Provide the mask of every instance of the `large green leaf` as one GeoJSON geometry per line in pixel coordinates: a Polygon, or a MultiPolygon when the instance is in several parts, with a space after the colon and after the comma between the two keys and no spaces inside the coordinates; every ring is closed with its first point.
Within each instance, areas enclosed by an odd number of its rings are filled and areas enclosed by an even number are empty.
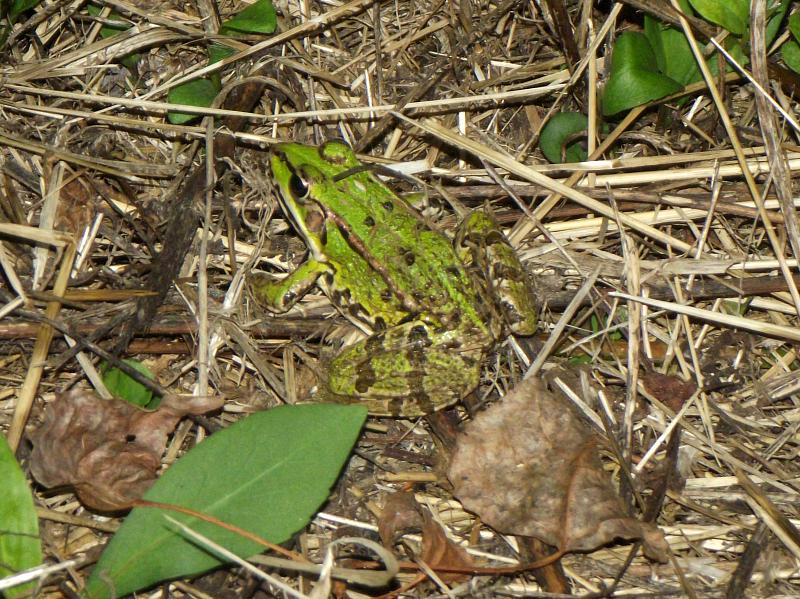
{"type": "MultiPolygon", "coordinates": [[[[38,522],[31,493],[25,478],[4,436],[0,433],[0,578],[28,568],[34,567],[42,563],[41,547],[38,530],[38,522]]],[[[29,583],[3,591],[8,599],[28,594],[36,583],[29,583]]]]}
{"type": "Polygon", "coordinates": [[[554,115],[546,124],[542,130],[539,141],[540,148],[547,159],[553,163],[562,162],[562,150],[564,151],[566,162],[579,162],[587,159],[587,148],[578,140],[564,147],[571,135],[587,130],[588,119],[584,114],[572,112],[562,112],[554,115]]]}
{"type": "Polygon", "coordinates": [[[750,0],[690,0],[692,7],[705,19],[721,26],[730,32],[736,35],[743,35],[747,29],[749,24],[749,20],[750,0]]]}
{"type": "MultiPolygon", "coordinates": [[[[286,406],[255,414],[212,436],[189,452],[169,469],[145,495],[144,499],[179,505],[213,516],[259,535],[274,543],[282,543],[304,527],[328,495],[357,437],[366,417],[366,409],[357,405],[318,404],[298,406],[286,406]]],[[[163,580],[198,574],[221,564],[220,560],[177,534],[158,508],[136,508],[131,512],[102,555],[87,584],[86,595],[89,599],[120,597],[163,580]]],[[[170,512],[171,516],[244,558],[262,550],[258,544],[191,516],[170,512]]]]}
{"type": "Polygon", "coordinates": [[[618,37],[612,56],[611,73],[603,91],[603,115],[612,115],[622,111],[651,101],[679,91],[682,87],[678,82],[659,72],[656,57],[645,35],[637,32],[627,32],[618,37]]]}

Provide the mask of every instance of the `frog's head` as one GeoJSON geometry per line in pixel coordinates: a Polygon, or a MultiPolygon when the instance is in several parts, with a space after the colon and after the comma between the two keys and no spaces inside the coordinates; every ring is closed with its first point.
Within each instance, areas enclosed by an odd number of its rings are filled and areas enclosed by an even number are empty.
{"type": "Polygon", "coordinates": [[[325,228],[324,207],[321,202],[325,196],[326,176],[321,166],[317,148],[293,143],[282,143],[273,147],[270,161],[273,181],[279,190],[279,197],[285,214],[305,240],[313,255],[319,256],[324,243],[324,232],[325,228]]]}
{"type": "Polygon", "coordinates": [[[324,243],[325,220],[325,209],[328,205],[327,201],[331,193],[335,193],[335,177],[339,174],[359,165],[355,154],[348,144],[340,141],[329,141],[319,147],[293,143],[282,143],[272,147],[271,167],[273,179],[280,192],[280,198],[285,213],[305,239],[315,257],[321,256],[324,243]]]}

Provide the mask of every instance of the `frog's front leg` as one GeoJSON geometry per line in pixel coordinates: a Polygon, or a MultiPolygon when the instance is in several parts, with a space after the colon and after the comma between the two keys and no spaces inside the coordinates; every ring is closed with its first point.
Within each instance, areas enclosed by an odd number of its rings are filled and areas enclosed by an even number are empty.
{"type": "Polygon", "coordinates": [[[462,332],[436,333],[432,324],[418,320],[395,326],[345,348],[331,362],[328,377],[320,399],[342,403],[362,403],[372,415],[414,417],[425,415],[456,403],[475,388],[479,382],[482,358],[486,344],[481,340],[470,341],[462,332]]]}
{"type": "Polygon", "coordinates": [[[330,266],[317,260],[310,258],[287,276],[281,279],[276,279],[269,275],[260,273],[249,276],[247,283],[248,291],[259,306],[274,313],[282,313],[287,311],[315,285],[320,275],[330,271],[330,266]]]}

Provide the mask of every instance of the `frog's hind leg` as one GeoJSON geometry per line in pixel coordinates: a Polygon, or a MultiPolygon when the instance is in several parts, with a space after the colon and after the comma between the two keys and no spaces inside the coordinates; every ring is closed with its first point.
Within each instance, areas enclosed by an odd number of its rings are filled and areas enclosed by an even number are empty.
{"type": "Polygon", "coordinates": [[[533,290],[530,279],[514,249],[500,228],[488,204],[483,210],[475,209],[461,224],[454,243],[461,259],[467,267],[498,299],[498,305],[509,330],[516,335],[532,335],[537,329],[537,316],[533,290]]]}
{"type": "Polygon", "coordinates": [[[476,387],[479,381],[482,356],[482,350],[467,347],[452,339],[441,339],[436,343],[434,327],[422,321],[412,321],[388,329],[347,347],[331,361],[326,388],[321,399],[343,403],[362,403],[372,415],[414,417],[428,414],[457,402],[476,387]]]}

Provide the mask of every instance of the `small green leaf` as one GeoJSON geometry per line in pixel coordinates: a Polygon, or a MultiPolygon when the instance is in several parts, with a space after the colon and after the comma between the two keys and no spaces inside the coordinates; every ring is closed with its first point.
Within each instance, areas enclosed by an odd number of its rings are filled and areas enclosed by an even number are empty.
{"type": "Polygon", "coordinates": [[[236,51],[230,47],[215,43],[210,45],[208,49],[208,53],[209,57],[208,64],[213,64],[232,56],[236,51]]]}
{"type": "Polygon", "coordinates": [[[573,135],[587,129],[588,119],[584,114],[572,112],[564,112],[556,114],[546,123],[541,132],[539,145],[546,158],[552,163],[562,162],[562,149],[565,154],[566,162],[579,162],[587,159],[587,150],[582,140],[575,141],[564,148],[566,141],[573,135]]]}
{"type": "Polygon", "coordinates": [[[795,41],[800,42],[800,13],[796,12],[789,16],[788,22],[788,26],[789,30],[795,39],[795,41]]]}
{"type": "MultiPolygon", "coordinates": [[[[220,89],[220,85],[209,79],[197,79],[169,89],[168,98],[168,102],[174,104],[184,104],[192,106],[205,107],[211,106],[220,89]]],[[[170,111],[168,114],[168,120],[174,124],[185,124],[201,117],[200,115],[170,111]]]]}
{"type": "Polygon", "coordinates": [[[272,33],[276,30],[277,22],[276,13],[273,5],[270,0],[258,0],[221,25],[219,32],[222,34],[229,35],[238,33],[251,34],[267,34],[272,33]]]}
{"type": "Polygon", "coordinates": [[[800,46],[795,40],[789,40],[781,46],[781,52],[783,60],[786,66],[797,73],[800,73],[800,46]]]}
{"type": "MultiPolygon", "coordinates": [[[[103,39],[110,37],[126,30],[132,27],[132,25],[124,20],[119,13],[111,11],[106,18],[107,21],[112,21],[109,23],[105,23],[101,26],[100,35],[103,39]]],[[[103,9],[101,7],[91,4],[87,4],[87,11],[90,16],[99,17],[101,14],[103,9]]]]}
{"type": "Polygon", "coordinates": [[[11,23],[16,22],[17,18],[24,13],[40,4],[42,0],[14,0],[12,3],[8,13],[8,18],[11,23]]]}
{"type": "Polygon", "coordinates": [[[637,32],[626,32],[619,37],[614,48],[610,75],[603,92],[603,114],[608,116],[674,93],[683,88],[679,83],[658,71],[656,57],[645,35],[637,32]]]}
{"type": "MultiPolygon", "coordinates": [[[[148,407],[151,403],[153,399],[153,392],[118,368],[108,368],[107,363],[103,369],[103,381],[110,393],[116,397],[134,405],[141,407],[148,407]]],[[[152,372],[142,363],[136,360],[130,359],[125,359],[124,362],[151,380],[155,378],[152,372]]]]}
{"type": "MultiPolygon", "coordinates": [[[[366,417],[366,409],[357,405],[314,404],[297,406],[285,406],[254,414],[211,436],[175,463],[143,497],[147,500],[180,505],[215,517],[252,532],[274,543],[283,543],[305,526],[326,498],[350,452],[366,417]]],[[[201,573],[222,564],[220,560],[176,533],[158,508],[137,508],[132,511],[104,551],[86,586],[86,598],[91,599],[121,597],[164,580],[201,573]]],[[[184,523],[240,556],[247,557],[264,549],[256,543],[209,523],[184,514],[169,512],[170,516],[184,523]]]]}
{"type": "Polygon", "coordinates": [[[768,12],[768,21],[765,30],[765,43],[768,48],[777,36],[781,24],[789,8],[790,0],[781,0],[781,2],[772,10],[768,12]]]}
{"type": "Polygon", "coordinates": [[[690,0],[692,7],[705,19],[722,27],[732,33],[740,36],[744,34],[748,28],[749,22],[750,0],[690,0]]]}
{"type": "MultiPolygon", "coordinates": [[[[38,522],[32,496],[24,475],[18,464],[4,436],[0,434],[0,486],[2,490],[0,494],[0,578],[40,565],[42,561],[41,546],[38,529],[38,522]]],[[[6,599],[13,599],[31,593],[36,582],[14,587],[4,591],[6,599]]]]}

